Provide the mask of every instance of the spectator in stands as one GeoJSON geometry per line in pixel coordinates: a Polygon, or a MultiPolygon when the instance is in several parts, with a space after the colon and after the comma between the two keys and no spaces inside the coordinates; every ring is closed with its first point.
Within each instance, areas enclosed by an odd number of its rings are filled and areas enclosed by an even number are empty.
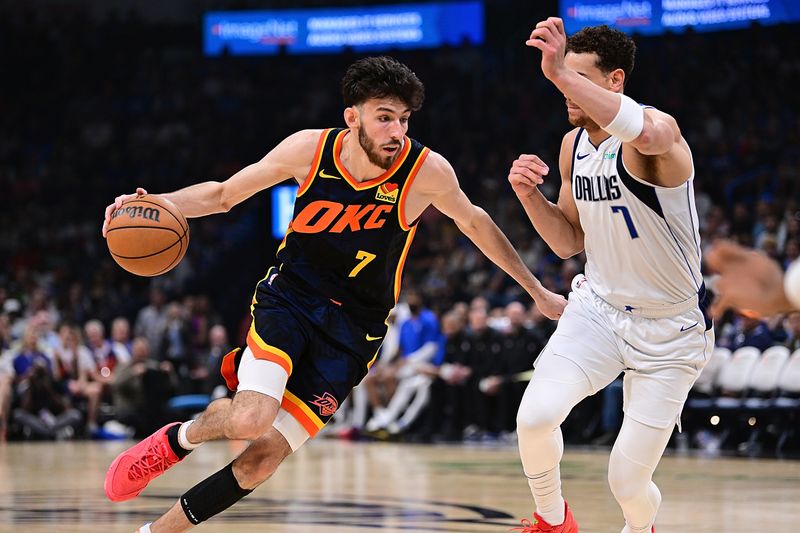
{"type": "Polygon", "coordinates": [[[436,378],[431,387],[431,400],[423,430],[438,438],[448,441],[460,440],[466,423],[466,404],[469,393],[468,384],[472,374],[472,369],[468,364],[469,344],[466,340],[464,306],[457,305],[442,317],[443,348],[444,352],[443,363],[439,368],[428,368],[429,374],[436,378]]]}
{"type": "Polygon", "coordinates": [[[210,304],[208,296],[204,294],[200,294],[192,297],[189,309],[189,314],[187,322],[189,338],[189,343],[192,354],[200,354],[208,349],[210,340],[209,339],[210,329],[212,325],[219,322],[220,318],[213,313],[210,304]]]}
{"type": "Polygon", "coordinates": [[[716,343],[720,346],[726,347],[733,351],[739,348],[747,346],[753,346],[763,351],[775,344],[775,340],[767,322],[763,320],[744,315],[739,315],[735,321],[723,330],[722,338],[716,343]]]}
{"type": "Polygon", "coordinates": [[[392,310],[387,320],[388,327],[376,359],[362,383],[355,387],[348,398],[340,407],[329,426],[333,428],[337,436],[346,439],[353,439],[359,436],[366,425],[370,407],[374,412],[376,408],[382,408],[385,404],[382,397],[383,391],[380,384],[381,376],[398,356],[400,349],[400,327],[411,315],[405,300],[401,300],[392,310]]]}
{"type": "Polygon", "coordinates": [[[165,310],[166,296],[163,290],[158,287],[154,286],[150,289],[149,296],[149,304],[139,311],[135,324],[134,332],[136,337],[144,337],[148,340],[152,353],[160,357],[161,351],[161,343],[166,323],[166,315],[165,310]]]}
{"type": "Polygon", "coordinates": [[[404,431],[414,420],[426,403],[429,396],[429,389],[432,379],[422,371],[429,363],[435,366],[440,365],[443,354],[440,350],[440,333],[438,321],[435,314],[424,306],[421,295],[415,291],[408,291],[405,300],[411,315],[400,325],[399,348],[399,356],[381,377],[383,381],[377,381],[391,391],[390,399],[385,408],[377,407],[372,418],[366,425],[367,432],[388,428],[391,424],[393,433],[404,431]],[[406,408],[408,415],[400,418],[406,408]],[[409,404],[413,397],[414,402],[409,404]]]}
{"type": "MultiPolygon", "coordinates": [[[[87,346],[91,352],[96,366],[96,371],[92,372],[90,378],[92,382],[98,383],[101,389],[101,403],[112,403],[111,386],[115,378],[117,367],[130,361],[130,355],[129,351],[114,352],[112,343],[106,339],[104,334],[105,330],[103,323],[98,320],[94,319],[87,322],[84,326],[84,330],[87,346]]],[[[97,428],[89,425],[88,429],[90,434],[95,432],[97,428]]]]}
{"type": "Polygon", "coordinates": [[[38,332],[40,346],[50,358],[54,351],[59,347],[60,343],[59,335],[55,330],[55,326],[53,318],[54,313],[47,309],[41,309],[32,315],[28,322],[31,325],[37,328],[38,332]]]}
{"type": "Polygon", "coordinates": [[[132,343],[130,335],[130,324],[127,318],[123,317],[117,317],[112,322],[110,343],[111,341],[111,350],[120,361],[127,361],[131,359],[131,353],[132,343]]]}
{"type": "Polygon", "coordinates": [[[91,302],[85,291],[83,284],[78,281],[71,283],[67,292],[63,297],[65,301],[62,309],[63,313],[62,316],[64,320],[70,321],[76,324],[82,324],[89,320],[92,314],[91,306],[91,302]]]}
{"type": "Polygon", "coordinates": [[[157,361],[151,357],[148,341],[142,337],[135,337],[132,346],[132,360],[119,366],[112,385],[117,420],[134,428],[136,438],[147,435],[168,421],[170,416],[166,409],[167,402],[174,392],[177,384],[173,366],[170,361],[157,361]]]}
{"type": "Polygon", "coordinates": [[[467,359],[472,370],[468,387],[469,393],[469,415],[464,432],[465,439],[480,439],[488,432],[497,435],[501,430],[501,423],[496,417],[499,407],[495,393],[488,396],[480,386],[481,381],[492,376],[505,374],[505,362],[501,354],[503,347],[501,334],[488,326],[488,315],[485,307],[476,301],[471,305],[468,317],[469,329],[466,338],[468,345],[467,359]]]}
{"type": "Polygon", "coordinates": [[[50,360],[39,347],[39,337],[36,326],[29,326],[26,330],[21,344],[13,360],[17,395],[19,399],[19,407],[14,410],[14,421],[22,427],[23,435],[27,438],[34,437],[50,439],[55,438],[69,438],[75,434],[75,429],[81,421],[81,414],[71,407],[65,396],[58,391],[54,380],[53,369],[50,360]]]}
{"type": "Polygon", "coordinates": [[[105,328],[99,320],[94,319],[87,322],[84,326],[84,331],[87,345],[99,369],[99,373],[98,380],[103,383],[110,383],[112,375],[117,365],[128,361],[125,355],[129,355],[127,351],[116,353],[111,342],[105,338],[105,328]]]}
{"type": "Polygon", "coordinates": [[[526,309],[520,302],[510,302],[505,309],[505,316],[507,320],[507,328],[501,335],[502,349],[499,355],[500,360],[495,368],[495,372],[481,379],[479,383],[479,390],[486,398],[488,417],[493,421],[495,432],[512,432],[515,427],[515,409],[519,404],[530,377],[524,374],[532,372],[534,361],[547,341],[526,326],[526,309]]]}
{"type": "Polygon", "coordinates": [[[103,387],[102,383],[97,380],[98,368],[90,349],[82,343],[80,327],[64,322],[59,329],[60,344],[54,353],[54,359],[56,363],[56,380],[62,384],[62,389],[68,393],[74,405],[86,401],[85,416],[87,433],[90,435],[97,430],[98,413],[103,387]]]}
{"type": "Polygon", "coordinates": [[[13,365],[15,373],[15,382],[17,386],[28,378],[35,366],[40,366],[46,369],[48,373],[52,376],[52,367],[50,358],[44,352],[40,345],[40,339],[38,329],[35,325],[29,325],[24,334],[22,340],[16,349],[12,348],[13,360],[13,365]]]}
{"type": "Polygon", "coordinates": [[[186,310],[180,302],[171,302],[167,306],[165,315],[166,319],[160,345],[162,350],[158,357],[160,360],[169,361],[173,366],[179,377],[187,380],[190,371],[191,357],[189,342],[189,332],[186,320],[186,310]]]}
{"type": "Polygon", "coordinates": [[[217,324],[209,329],[209,347],[198,357],[198,364],[191,372],[192,381],[196,384],[193,392],[202,392],[215,398],[227,395],[228,391],[220,370],[222,359],[232,348],[228,340],[227,332],[224,326],[217,324]]]}

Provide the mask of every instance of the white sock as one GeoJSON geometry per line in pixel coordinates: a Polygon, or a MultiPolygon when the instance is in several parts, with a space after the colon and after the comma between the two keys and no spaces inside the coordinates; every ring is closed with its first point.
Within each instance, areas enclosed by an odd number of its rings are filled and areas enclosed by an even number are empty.
{"type": "Polygon", "coordinates": [[[136,533],[152,533],[151,530],[150,525],[153,523],[147,523],[142,526],[138,529],[136,533]]]}
{"type": "Polygon", "coordinates": [[[549,525],[558,525],[564,522],[565,518],[565,503],[561,493],[560,467],[558,466],[548,471],[532,476],[526,476],[537,506],[537,512],[549,525]]]}
{"type": "Polygon", "coordinates": [[[627,525],[623,528],[622,533],[651,533],[653,527],[649,525],[644,528],[633,528],[630,526],[626,524],[627,525]]]}
{"type": "Polygon", "coordinates": [[[201,445],[203,443],[191,443],[188,439],[186,434],[189,427],[195,420],[190,420],[181,424],[178,431],[178,442],[181,447],[188,451],[193,450],[201,445]]]}

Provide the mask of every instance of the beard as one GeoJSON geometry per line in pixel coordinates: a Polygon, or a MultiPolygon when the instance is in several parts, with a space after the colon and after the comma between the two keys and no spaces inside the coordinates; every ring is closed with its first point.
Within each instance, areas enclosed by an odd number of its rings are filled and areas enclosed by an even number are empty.
{"type": "Polygon", "coordinates": [[[358,133],[358,140],[360,145],[367,155],[370,162],[375,165],[387,171],[392,165],[400,153],[400,143],[390,143],[384,146],[396,146],[399,148],[391,155],[384,155],[376,148],[376,144],[366,133],[362,124],[361,123],[358,133]]]}
{"type": "Polygon", "coordinates": [[[598,125],[590,118],[585,113],[579,116],[574,118],[570,117],[568,113],[568,121],[572,126],[576,127],[583,128],[589,131],[592,131],[596,129],[600,129],[598,125]]]}

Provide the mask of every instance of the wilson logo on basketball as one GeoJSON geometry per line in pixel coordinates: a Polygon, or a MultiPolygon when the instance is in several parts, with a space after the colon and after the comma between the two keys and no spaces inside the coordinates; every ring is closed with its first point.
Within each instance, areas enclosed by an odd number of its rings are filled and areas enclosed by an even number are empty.
{"type": "Polygon", "coordinates": [[[319,407],[320,414],[325,417],[333,415],[338,408],[338,403],[335,397],[326,391],[322,396],[315,395],[315,400],[310,403],[319,407]]]}
{"type": "Polygon", "coordinates": [[[114,219],[120,216],[128,216],[132,219],[137,218],[142,218],[160,223],[159,216],[160,218],[160,210],[156,208],[137,206],[129,206],[127,207],[122,207],[112,213],[111,218],[114,219]]]}
{"type": "Polygon", "coordinates": [[[340,203],[326,200],[318,200],[306,205],[291,223],[291,229],[299,233],[318,233],[326,231],[333,233],[342,233],[346,228],[353,232],[367,230],[379,229],[385,224],[387,215],[393,210],[393,206],[371,204],[363,205],[355,204],[346,206],[340,203]]]}
{"type": "Polygon", "coordinates": [[[375,198],[381,201],[385,201],[393,204],[396,203],[399,191],[397,183],[385,183],[380,185],[376,194],[375,198]]]}

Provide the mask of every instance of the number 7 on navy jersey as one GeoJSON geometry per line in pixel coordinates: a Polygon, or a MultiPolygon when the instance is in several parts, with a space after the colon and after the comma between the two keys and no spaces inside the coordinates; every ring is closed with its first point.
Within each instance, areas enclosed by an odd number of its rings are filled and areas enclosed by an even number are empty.
{"type": "Polygon", "coordinates": [[[616,205],[611,207],[612,213],[621,213],[624,219],[632,239],[635,239],[639,237],[638,232],[635,227],[629,211],[627,207],[623,206],[616,205]]]}
{"type": "Polygon", "coordinates": [[[360,249],[356,255],[356,259],[360,261],[350,273],[348,277],[354,277],[369,263],[377,257],[375,254],[361,250],[360,249]]]}

